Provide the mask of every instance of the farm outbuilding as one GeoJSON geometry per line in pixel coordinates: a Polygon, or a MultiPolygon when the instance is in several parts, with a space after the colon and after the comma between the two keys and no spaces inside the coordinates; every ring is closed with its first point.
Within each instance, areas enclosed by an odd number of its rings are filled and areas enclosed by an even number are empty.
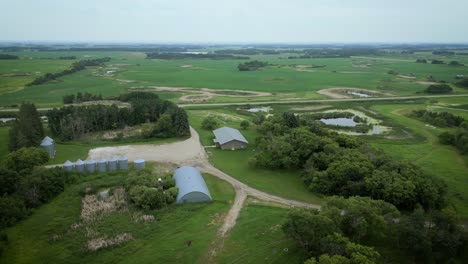
{"type": "Polygon", "coordinates": [[[228,150],[244,149],[247,148],[248,142],[245,138],[240,132],[239,130],[233,128],[227,127],[223,127],[213,131],[214,136],[215,134],[215,139],[213,140],[217,147],[220,147],[221,149],[228,150]]]}
{"type": "Polygon", "coordinates": [[[76,171],[81,173],[84,172],[84,162],[80,159],[78,159],[75,164],[75,167],[76,171]]]}
{"type": "Polygon", "coordinates": [[[173,177],[175,181],[176,186],[179,190],[176,200],[176,203],[187,203],[208,202],[212,200],[209,191],[203,178],[199,171],[195,168],[190,166],[184,166],[175,170],[173,177]]]}
{"type": "Polygon", "coordinates": [[[105,159],[101,157],[97,162],[97,168],[98,172],[106,172],[107,167],[107,163],[105,159]]]}
{"type": "Polygon", "coordinates": [[[113,156],[109,158],[108,163],[108,169],[109,171],[113,171],[117,170],[117,159],[113,156]]]}
{"type": "Polygon", "coordinates": [[[53,158],[55,155],[54,140],[47,136],[41,141],[40,147],[44,149],[49,155],[50,158],[53,158]]]}
{"type": "Polygon", "coordinates": [[[95,171],[96,163],[93,159],[90,159],[86,161],[86,168],[87,172],[92,173],[96,172],[95,171]]]}
{"type": "Polygon", "coordinates": [[[127,170],[128,168],[128,160],[125,156],[121,156],[118,161],[118,164],[119,170],[127,170]]]}
{"type": "Polygon", "coordinates": [[[145,160],[141,159],[138,159],[134,160],[134,168],[137,169],[144,169],[145,167],[145,160]]]}
{"type": "Polygon", "coordinates": [[[64,170],[68,171],[72,171],[73,169],[73,165],[74,165],[71,161],[67,160],[63,165],[64,170]]]}

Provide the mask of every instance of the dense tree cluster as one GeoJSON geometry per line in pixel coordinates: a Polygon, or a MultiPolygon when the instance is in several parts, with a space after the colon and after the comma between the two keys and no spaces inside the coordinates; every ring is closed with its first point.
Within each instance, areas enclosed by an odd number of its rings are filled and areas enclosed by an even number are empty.
{"type": "Polygon", "coordinates": [[[453,92],[453,88],[449,85],[445,84],[438,84],[436,85],[431,85],[423,91],[426,93],[437,94],[449,93],[453,92]]]}
{"type": "Polygon", "coordinates": [[[452,61],[448,64],[451,66],[464,66],[464,64],[459,62],[460,61],[452,61]]]}
{"type": "Polygon", "coordinates": [[[136,175],[128,178],[126,186],[128,193],[130,203],[131,201],[136,206],[145,210],[158,209],[170,204],[174,203],[178,193],[178,189],[176,188],[174,179],[169,175],[162,177],[143,171],[136,175]],[[161,182],[157,181],[159,177],[162,181],[161,182]]]}
{"type": "Polygon", "coordinates": [[[434,64],[445,64],[445,62],[441,60],[438,60],[434,59],[434,61],[433,59],[431,63],[434,64]]]}
{"type": "Polygon", "coordinates": [[[135,92],[127,94],[121,95],[119,99],[130,103],[131,108],[119,108],[115,105],[108,106],[104,105],[78,106],[68,106],[59,109],[55,108],[47,112],[50,130],[56,136],[66,140],[76,139],[88,133],[126,127],[146,123],[152,123],[150,131],[145,135],[148,137],[182,137],[190,134],[188,120],[186,112],[173,103],[169,101],[161,99],[155,94],[142,92],[135,92]]]}
{"type": "Polygon", "coordinates": [[[455,52],[454,51],[440,50],[436,50],[431,53],[434,55],[444,55],[442,56],[451,55],[455,55],[455,52]]]}
{"type": "Polygon", "coordinates": [[[0,60],[15,60],[19,59],[19,57],[15,55],[4,54],[0,54],[0,60]]]}
{"type": "Polygon", "coordinates": [[[58,59],[63,60],[75,60],[78,58],[75,56],[61,56],[59,57],[58,58],[58,59]]]}
{"type": "Polygon", "coordinates": [[[455,131],[449,132],[444,132],[442,133],[438,136],[440,143],[450,145],[452,145],[458,149],[462,154],[468,154],[468,122],[464,121],[458,127],[455,131]]]}
{"type": "Polygon", "coordinates": [[[166,53],[153,52],[149,53],[146,53],[147,57],[145,58],[150,59],[162,59],[166,60],[189,59],[203,59],[224,60],[228,59],[241,60],[245,60],[250,58],[248,57],[242,56],[238,56],[227,54],[204,53],[166,53]]]}
{"type": "Polygon", "coordinates": [[[465,120],[463,117],[452,114],[448,112],[433,112],[425,110],[413,110],[415,111],[411,112],[410,116],[421,120],[432,125],[440,127],[457,127],[461,125],[465,120]]]}
{"type": "Polygon", "coordinates": [[[86,67],[93,66],[99,66],[111,60],[111,58],[107,57],[103,58],[85,60],[81,60],[73,63],[70,69],[67,69],[61,72],[55,73],[47,73],[43,76],[38,77],[31,82],[32,83],[27,84],[28,86],[44,84],[45,83],[56,79],[66,75],[72,74],[79,71],[86,69],[86,67]]]}
{"type": "Polygon", "coordinates": [[[9,131],[9,142],[8,146],[10,151],[16,150],[25,147],[35,147],[39,145],[44,136],[43,125],[42,127],[41,119],[34,104],[28,103],[23,103],[20,107],[19,112],[12,126],[9,131]]]}
{"type": "Polygon", "coordinates": [[[378,49],[370,48],[351,48],[336,49],[303,49],[304,55],[298,56],[291,56],[287,59],[297,59],[318,58],[348,58],[352,56],[359,56],[376,55],[380,52],[378,49]]]}
{"type": "Polygon", "coordinates": [[[312,190],[319,193],[330,195],[341,195],[346,197],[355,195],[366,196],[387,201],[398,207],[411,210],[419,204],[426,209],[435,208],[441,208],[445,203],[446,186],[442,181],[426,174],[417,166],[408,162],[394,160],[382,152],[371,147],[358,138],[330,131],[314,120],[304,116],[300,118],[291,113],[287,113],[280,117],[269,118],[258,128],[261,135],[256,141],[257,150],[251,162],[257,166],[271,168],[301,169],[304,182],[312,190]]]}
{"type": "Polygon", "coordinates": [[[434,211],[430,217],[426,219],[422,210],[418,209],[411,215],[401,215],[393,205],[379,200],[374,200],[364,197],[351,197],[347,199],[334,197],[328,198],[321,210],[295,210],[289,213],[287,220],[282,229],[286,235],[296,241],[298,245],[310,258],[305,264],[320,263],[347,263],[351,264],[372,263],[377,263],[381,261],[379,252],[372,247],[359,244],[365,241],[368,244],[386,244],[393,243],[392,248],[402,250],[417,263],[438,263],[449,260],[453,261],[461,255],[466,238],[463,236],[461,227],[457,226],[458,220],[454,214],[449,212],[434,211]]]}
{"type": "Polygon", "coordinates": [[[241,71],[255,71],[263,67],[265,67],[269,65],[269,63],[256,60],[252,61],[249,61],[244,63],[240,63],[238,66],[238,70],[241,71]]]}
{"type": "Polygon", "coordinates": [[[468,88],[468,78],[464,77],[466,78],[464,78],[455,84],[458,86],[464,88],[468,88]]]}
{"type": "Polygon", "coordinates": [[[425,59],[418,59],[417,58],[416,63],[427,63],[427,60],[425,59]]]}
{"type": "Polygon", "coordinates": [[[65,95],[63,97],[63,103],[66,104],[80,103],[90,101],[96,101],[103,100],[102,96],[101,94],[97,95],[96,95],[86,92],[85,93],[77,92],[77,94],[65,95]]]}

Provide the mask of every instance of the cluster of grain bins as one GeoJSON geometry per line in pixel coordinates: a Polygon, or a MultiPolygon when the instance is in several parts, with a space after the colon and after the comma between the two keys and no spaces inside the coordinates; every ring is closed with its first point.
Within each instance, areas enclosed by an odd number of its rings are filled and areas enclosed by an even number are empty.
{"type": "Polygon", "coordinates": [[[55,155],[54,140],[51,138],[47,136],[41,141],[40,147],[44,149],[48,154],[50,158],[53,158],[55,155]]]}
{"type": "MultiPolygon", "coordinates": [[[[74,163],[68,160],[63,164],[63,168],[68,171],[75,171],[81,173],[87,172],[88,173],[100,172],[101,173],[109,171],[124,170],[128,170],[128,160],[125,156],[121,156],[118,158],[112,157],[108,160],[101,158],[97,161],[90,159],[83,161],[79,159],[74,163]]],[[[142,159],[138,159],[134,161],[134,169],[145,169],[145,161],[142,159]]]]}

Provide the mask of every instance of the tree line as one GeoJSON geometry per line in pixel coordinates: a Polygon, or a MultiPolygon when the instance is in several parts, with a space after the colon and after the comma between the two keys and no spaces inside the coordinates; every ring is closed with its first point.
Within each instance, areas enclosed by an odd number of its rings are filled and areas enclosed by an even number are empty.
{"type": "Polygon", "coordinates": [[[24,147],[37,147],[40,143],[44,136],[44,132],[40,116],[34,104],[30,103],[22,103],[20,108],[15,120],[9,131],[9,138],[8,147],[10,151],[17,150],[24,147]]]}
{"type": "Polygon", "coordinates": [[[346,197],[358,195],[386,201],[401,209],[411,210],[420,205],[426,210],[441,208],[445,205],[447,188],[444,182],[438,178],[425,174],[420,167],[408,162],[395,160],[380,150],[375,149],[358,138],[334,132],[326,128],[319,122],[306,116],[297,117],[292,113],[284,113],[283,115],[269,118],[258,127],[259,135],[256,140],[256,153],[251,161],[254,166],[276,169],[299,169],[305,184],[312,191],[327,195],[340,195],[346,197]]]}
{"type": "Polygon", "coordinates": [[[150,52],[146,53],[147,57],[145,58],[150,59],[161,59],[168,60],[191,59],[203,59],[224,60],[229,59],[240,60],[244,60],[249,59],[249,57],[243,56],[238,56],[227,54],[202,53],[178,53],[170,52],[166,53],[154,52],[150,52]]]}
{"type": "Polygon", "coordinates": [[[45,75],[38,77],[31,82],[26,85],[30,86],[43,84],[61,77],[72,74],[79,71],[86,69],[86,67],[91,66],[99,66],[111,60],[111,58],[107,57],[103,58],[85,60],[81,60],[73,63],[69,70],[67,69],[57,73],[46,73],[45,75]]]}
{"type": "Polygon", "coordinates": [[[249,48],[247,49],[228,49],[218,50],[214,51],[214,53],[219,54],[232,54],[251,55],[259,55],[261,54],[266,55],[270,55],[279,54],[282,52],[272,49],[261,49],[253,48],[249,48]]]}
{"type": "Polygon", "coordinates": [[[453,92],[453,88],[449,85],[445,84],[438,84],[436,85],[431,85],[423,91],[426,93],[437,94],[449,93],[453,92]]]}
{"type": "Polygon", "coordinates": [[[115,105],[68,106],[59,109],[55,108],[47,112],[49,127],[53,135],[64,140],[70,140],[77,139],[86,134],[93,132],[121,128],[146,123],[150,123],[150,129],[146,137],[182,137],[190,134],[188,120],[186,112],[170,101],[161,99],[155,94],[147,92],[131,92],[133,93],[124,94],[119,97],[119,101],[130,102],[130,108],[119,108],[115,105]]]}
{"type": "Polygon", "coordinates": [[[433,112],[425,110],[415,110],[410,113],[411,118],[412,117],[418,119],[422,121],[438,127],[457,127],[461,125],[465,120],[463,117],[452,114],[448,112],[433,112]]]}
{"type": "Polygon", "coordinates": [[[4,54],[0,54],[0,60],[18,60],[19,58],[18,56],[14,55],[4,54]]]}
{"type": "Polygon", "coordinates": [[[267,67],[269,64],[269,63],[256,60],[252,61],[249,61],[244,63],[240,63],[238,66],[238,70],[241,71],[255,71],[263,67],[267,67]]]}
{"type": "Polygon", "coordinates": [[[63,103],[66,104],[80,103],[90,101],[96,101],[103,100],[102,94],[96,95],[86,92],[85,93],[77,92],[77,94],[65,95],[63,97],[63,103]]]}
{"type": "Polygon", "coordinates": [[[332,197],[327,199],[320,211],[315,209],[297,209],[290,212],[282,228],[285,235],[293,239],[309,259],[304,264],[341,264],[390,263],[373,246],[385,247],[385,250],[392,249],[392,255],[395,248],[415,263],[455,263],[463,257],[463,249],[468,241],[466,235],[458,224],[458,219],[452,211],[433,211],[427,219],[422,209],[417,209],[411,214],[402,214],[392,205],[383,201],[356,196],[346,199],[338,197],[332,197]]]}

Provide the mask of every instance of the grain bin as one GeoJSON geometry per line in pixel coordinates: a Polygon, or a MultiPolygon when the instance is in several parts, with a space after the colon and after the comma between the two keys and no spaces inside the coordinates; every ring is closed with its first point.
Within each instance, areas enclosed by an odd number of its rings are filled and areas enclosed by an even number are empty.
{"type": "Polygon", "coordinates": [[[107,168],[106,167],[107,164],[105,159],[101,157],[97,162],[97,171],[100,172],[106,172],[107,168]]]}
{"type": "Polygon", "coordinates": [[[138,159],[134,160],[134,168],[137,169],[144,169],[145,167],[145,160],[141,159],[138,159]]]}
{"type": "Polygon", "coordinates": [[[108,169],[109,171],[113,171],[117,170],[117,160],[113,155],[108,161],[108,169]]]}
{"type": "Polygon", "coordinates": [[[94,173],[95,171],[96,166],[96,162],[92,159],[90,159],[86,161],[86,171],[90,173],[94,173]]]}
{"type": "Polygon", "coordinates": [[[78,159],[75,164],[75,170],[80,173],[84,172],[84,162],[80,159],[78,159]]]}
{"type": "Polygon", "coordinates": [[[118,164],[119,170],[127,170],[128,168],[128,160],[125,156],[121,156],[118,161],[118,164]]]}
{"type": "Polygon", "coordinates": [[[63,168],[67,171],[72,171],[73,169],[73,163],[71,161],[67,160],[63,165],[63,168]]]}
{"type": "Polygon", "coordinates": [[[55,156],[54,141],[49,137],[45,137],[41,142],[40,147],[44,149],[48,154],[50,158],[53,158],[55,156]]]}

